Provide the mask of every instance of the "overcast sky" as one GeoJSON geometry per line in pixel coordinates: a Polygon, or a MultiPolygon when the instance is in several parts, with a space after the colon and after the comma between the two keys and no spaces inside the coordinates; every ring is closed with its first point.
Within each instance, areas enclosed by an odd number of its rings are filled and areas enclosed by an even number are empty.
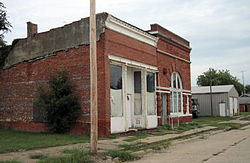
{"type": "MultiPolygon", "coordinates": [[[[150,24],[157,23],[171,31],[190,41],[192,49],[191,54],[191,69],[192,85],[196,85],[197,76],[211,67],[219,70],[223,70],[227,69],[242,82],[242,76],[241,71],[245,71],[245,84],[250,84],[250,0],[96,0],[96,9],[97,13],[102,12],[107,12],[121,19],[142,29],[147,30],[150,28],[150,24]]],[[[14,38],[26,38],[26,22],[30,21],[34,23],[38,24],[38,31],[41,32],[67,24],[85,17],[89,17],[89,0],[2,0],[5,6],[7,11],[8,18],[13,27],[12,32],[7,34],[5,38],[10,45],[14,38]]]]}

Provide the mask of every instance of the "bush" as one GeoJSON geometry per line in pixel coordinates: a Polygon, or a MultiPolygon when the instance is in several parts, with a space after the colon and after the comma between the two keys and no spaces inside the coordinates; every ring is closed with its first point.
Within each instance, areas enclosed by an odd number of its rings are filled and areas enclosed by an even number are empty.
{"type": "Polygon", "coordinates": [[[40,86],[38,89],[38,101],[35,102],[39,107],[45,110],[45,118],[48,126],[52,132],[57,133],[64,133],[68,131],[69,131],[76,121],[79,115],[81,108],[81,107],[76,96],[73,94],[72,90],[72,86],[68,77],[67,78],[67,73],[65,70],[61,72],[58,72],[57,76],[51,76],[48,83],[49,85],[49,90],[46,92],[43,87],[40,86]]]}

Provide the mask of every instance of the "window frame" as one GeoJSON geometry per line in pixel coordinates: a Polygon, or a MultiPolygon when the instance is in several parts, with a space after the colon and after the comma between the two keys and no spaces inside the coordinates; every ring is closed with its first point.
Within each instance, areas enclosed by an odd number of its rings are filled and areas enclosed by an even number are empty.
{"type": "Polygon", "coordinates": [[[170,85],[170,101],[170,115],[182,115],[183,113],[183,90],[182,81],[180,76],[178,72],[173,72],[171,76],[170,85]],[[173,95],[177,94],[176,95],[176,96],[173,95]]]}

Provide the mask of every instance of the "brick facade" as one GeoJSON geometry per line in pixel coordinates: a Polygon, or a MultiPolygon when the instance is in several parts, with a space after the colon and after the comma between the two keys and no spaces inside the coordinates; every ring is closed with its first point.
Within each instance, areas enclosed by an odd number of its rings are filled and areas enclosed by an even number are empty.
{"type": "MultiPolygon", "coordinates": [[[[0,69],[0,125],[14,129],[37,132],[48,131],[48,129],[44,123],[38,123],[33,121],[33,104],[36,99],[37,87],[41,85],[47,88],[47,82],[50,76],[54,74],[59,70],[66,70],[74,87],[74,92],[77,96],[81,104],[82,110],[81,114],[76,124],[69,133],[88,134],[90,129],[90,104],[89,59],[89,44],[81,44],[71,48],[66,48],[62,50],[54,51],[52,55],[49,55],[40,59],[32,59],[23,61],[4,69],[0,69]]],[[[106,28],[104,33],[100,33],[100,37],[97,42],[98,88],[98,130],[99,136],[105,136],[110,134],[110,74],[110,64],[109,55],[113,55],[142,63],[158,67],[157,84],[164,87],[169,87],[170,79],[172,72],[179,72],[182,79],[183,89],[187,90],[191,90],[190,75],[190,55],[189,42],[170,32],[157,25],[152,25],[151,31],[158,30],[188,47],[182,46],[163,37],[156,35],[159,39],[156,48],[143,42],[106,28]],[[170,53],[187,61],[185,61],[160,53],[157,49],[170,53]]],[[[157,115],[161,117],[161,93],[157,93],[157,115]]],[[[179,122],[191,122],[191,117],[189,116],[179,117],[179,122]]],[[[184,113],[186,113],[186,95],[183,95],[183,103],[184,113]]],[[[31,40],[42,35],[45,35],[51,31],[29,37],[31,40]]],[[[191,97],[190,95],[189,110],[191,114],[191,97]]],[[[167,100],[167,105],[170,106],[169,94],[167,100]]],[[[158,124],[161,125],[161,118],[158,118],[158,124]]],[[[177,118],[172,118],[173,122],[177,122],[177,118]]],[[[28,51],[25,55],[29,55],[28,51]]],[[[170,112],[170,107],[167,111],[170,112]]]]}

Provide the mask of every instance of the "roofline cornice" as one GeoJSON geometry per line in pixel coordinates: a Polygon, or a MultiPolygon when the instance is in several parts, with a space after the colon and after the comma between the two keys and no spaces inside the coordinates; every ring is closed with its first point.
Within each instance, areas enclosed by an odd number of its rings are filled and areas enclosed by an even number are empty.
{"type": "Polygon", "coordinates": [[[109,29],[125,35],[130,37],[148,44],[152,46],[157,47],[157,44],[158,38],[140,29],[125,22],[111,15],[108,15],[108,16],[105,23],[106,28],[108,28],[109,29]]]}
{"type": "Polygon", "coordinates": [[[190,50],[192,50],[192,48],[191,47],[184,44],[179,41],[168,36],[161,32],[157,31],[152,31],[148,33],[153,34],[157,34],[171,41],[172,41],[177,44],[190,50]]]}

